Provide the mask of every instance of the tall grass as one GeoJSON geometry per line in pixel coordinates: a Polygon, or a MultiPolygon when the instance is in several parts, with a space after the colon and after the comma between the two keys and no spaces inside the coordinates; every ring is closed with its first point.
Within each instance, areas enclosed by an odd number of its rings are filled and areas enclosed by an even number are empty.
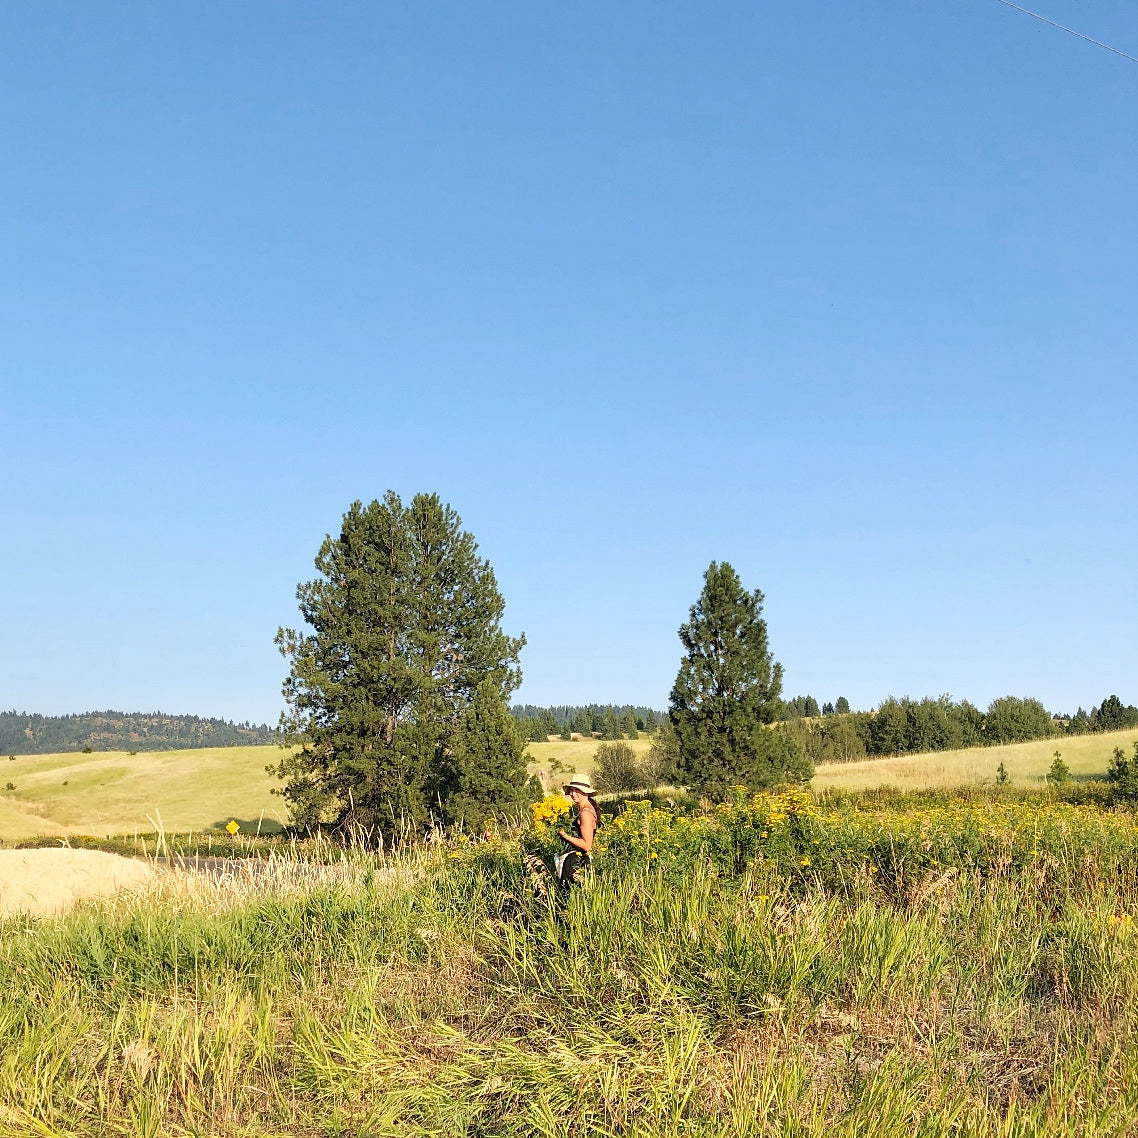
{"type": "Polygon", "coordinates": [[[743,801],[688,823],[741,830],[746,810],[787,831],[784,843],[718,849],[709,841],[675,864],[613,839],[592,877],[566,895],[509,839],[383,858],[358,850],[334,864],[231,883],[172,875],[157,894],[94,905],[55,922],[9,921],[0,926],[0,1133],[68,1135],[675,1135],[932,1136],[1127,1135],[1138,1131],[1138,881],[1132,818],[1089,807],[1031,835],[1047,859],[1002,856],[1026,839],[1019,816],[960,809],[931,823],[927,808],[783,810],[777,800],[743,801]],[[881,882],[889,840],[903,874],[881,882]]]}

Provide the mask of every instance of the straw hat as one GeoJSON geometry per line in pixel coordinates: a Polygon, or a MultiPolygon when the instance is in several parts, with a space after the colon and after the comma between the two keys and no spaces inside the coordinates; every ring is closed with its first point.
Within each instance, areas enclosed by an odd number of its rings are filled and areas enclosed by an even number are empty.
{"type": "Polygon", "coordinates": [[[597,792],[593,786],[589,778],[582,776],[576,776],[567,784],[562,788],[566,792],[575,789],[589,797],[595,796],[597,792]]]}

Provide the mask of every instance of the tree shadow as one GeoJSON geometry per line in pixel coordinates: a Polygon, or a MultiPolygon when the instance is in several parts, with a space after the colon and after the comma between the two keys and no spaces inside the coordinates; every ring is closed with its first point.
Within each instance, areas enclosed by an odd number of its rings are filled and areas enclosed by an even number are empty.
{"type": "Polygon", "coordinates": [[[270,835],[278,835],[284,832],[284,826],[276,819],[255,817],[251,819],[228,818],[212,823],[209,828],[224,832],[231,821],[236,822],[239,828],[238,833],[243,836],[270,835]]]}

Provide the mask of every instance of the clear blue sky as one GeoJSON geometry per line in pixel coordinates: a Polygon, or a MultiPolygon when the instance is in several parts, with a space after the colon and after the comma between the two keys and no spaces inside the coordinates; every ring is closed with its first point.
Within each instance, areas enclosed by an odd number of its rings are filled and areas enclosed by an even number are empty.
{"type": "MultiPolygon", "coordinates": [[[[272,643],[277,625],[298,623],[294,589],[351,500],[435,490],[458,510],[498,575],[510,633],[526,632],[520,701],[665,703],[680,655],[677,635],[711,559],[731,561],[748,588],[762,588],[773,653],[786,667],[786,692],[871,707],[887,695],[1035,696],[1061,712],[1117,694],[1138,703],[1138,66],[990,0],[751,3],[42,3],[0,9],[0,373],[2,420],[0,707],[52,713],[114,707],[276,721],[285,666],[272,643]]],[[[1129,0],[1046,0],[1045,14],[1138,56],[1138,11],[1129,0]]]]}

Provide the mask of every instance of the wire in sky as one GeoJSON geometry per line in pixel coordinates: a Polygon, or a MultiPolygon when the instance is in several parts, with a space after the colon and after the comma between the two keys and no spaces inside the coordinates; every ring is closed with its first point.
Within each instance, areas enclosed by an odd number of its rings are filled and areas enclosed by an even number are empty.
{"type": "Polygon", "coordinates": [[[1026,14],[1047,24],[1077,37],[1138,64],[1138,58],[1068,27],[1030,10],[1013,3],[1009,0],[997,0],[1002,4],[1026,14]]]}

